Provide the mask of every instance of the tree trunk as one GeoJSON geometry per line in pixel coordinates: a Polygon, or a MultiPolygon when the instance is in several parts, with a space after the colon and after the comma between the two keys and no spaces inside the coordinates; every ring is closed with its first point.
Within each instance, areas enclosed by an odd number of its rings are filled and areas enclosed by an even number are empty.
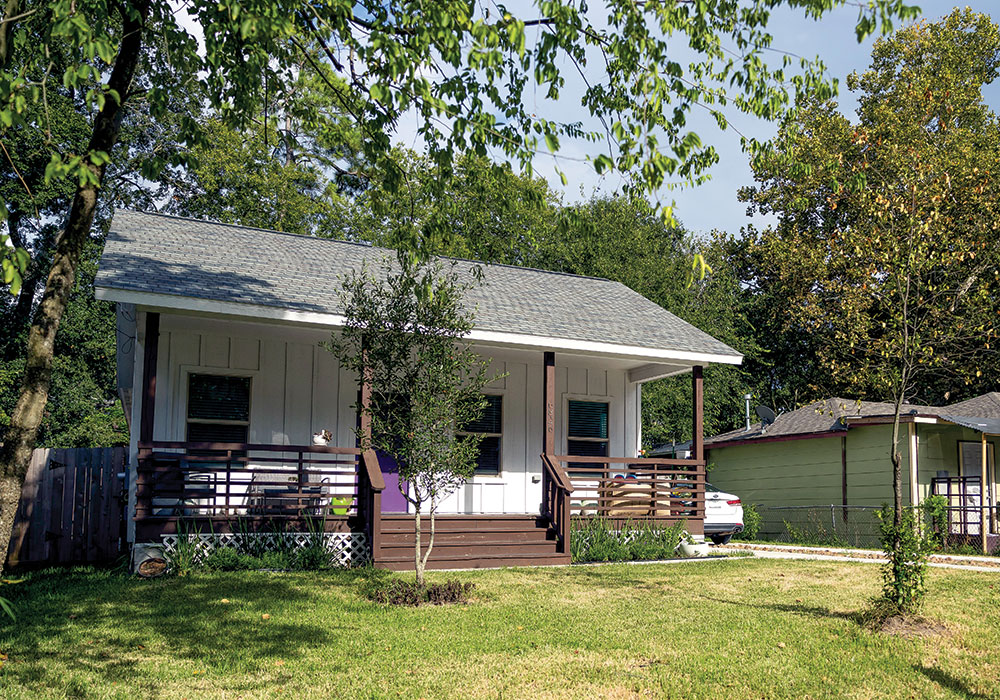
{"type": "MultiPolygon", "coordinates": [[[[88,183],[77,188],[65,227],[58,237],[44,292],[29,333],[25,370],[20,397],[12,414],[0,456],[0,478],[14,480],[20,489],[27,471],[47,402],[50,387],[55,340],[59,325],[75,282],[77,268],[90,233],[96,210],[99,185],[88,183]]],[[[121,96],[121,105],[115,99],[107,99],[96,117],[88,151],[110,153],[118,140],[123,106],[126,102],[141,54],[144,24],[149,8],[149,0],[142,0],[122,10],[122,41],[107,85],[121,96]],[[135,10],[131,16],[128,9],[135,10]]],[[[13,502],[0,502],[0,532],[8,530],[16,508],[16,495],[13,502]]],[[[99,184],[105,172],[105,165],[97,166],[87,162],[99,184]]],[[[0,540],[0,561],[5,560],[9,539],[0,540]]]]}
{"type": "Polygon", "coordinates": [[[901,456],[898,447],[900,420],[900,403],[897,402],[893,419],[892,434],[891,460],[893,471],[892,475],[894,506],[894,525],[899,529],[902,519],[902,499],[901,476],[901,456]]]}
{"type": "MultiPolygon", "coordinates": [[[[8,315],[10,326],[16,334],[30,323],[35,297],[42,279],[51,243],[50,236],[43,234],[36,243],[34,253],[26,271],[22,277],[22,286],[14,307],[8,315]]],[[[8,218],[8,228],[13,246],[28,250],[27,242],[21,233],[20,226],[23,215],[19,212],[12,211],[8,218]]]]}
{"type": "Polygon", "coordinates": [[[434,545],[435,534],[436,530],[436,501],[432,496],[430,504],[429,517],[430,530],[428,546],[426,551],[423,556],[422,567],[425,570],[434,545]]]}
{"type": "Polygon", "coordinates": [[[0,69],[5,69],[9,60],[10,54],[10,42],[9,38],[14,27],[15,22],[9,19],[18,15],[20,7],[20,0],[6,0],[3,17],[4,21],[0,25],[0,69]]]}
{"type": "Polygon", "coordinates": [[[6,563],[8,544],[12,538],[14,517],[20,500],[21,490],[23,486],[23,479],[17,479],[13,477],[0,476],[0,512],[5,516],[0,519],[0,540],[3,544],[0,554],[0,570],[6,563]]]}
{"type": "Polygon", "coordinates": [[[415,512],[415,569],[416,583],[419,588],[423,588],[424,584],[424,561],[421,555],[421,511],[418,503],[415,512]]]}

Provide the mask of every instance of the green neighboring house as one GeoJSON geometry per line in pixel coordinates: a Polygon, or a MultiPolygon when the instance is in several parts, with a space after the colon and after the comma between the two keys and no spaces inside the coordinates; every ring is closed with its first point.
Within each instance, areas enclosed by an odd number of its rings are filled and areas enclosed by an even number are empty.
{"type": "MultiPolygon", "coordinates": [[[[767,507],[810,506],[877,506],[893,500],[890,452],[893,404],[831,398],[778,416],[771,425],[757,424],[706,439],[705,445],[711,470],[709,480],[720,489],[740,496],[744,502],[767,507]]],[[[1000,393],[995,392],[945,407],[904,405],[898,448],[903,464],[902,484],[905,501],[916,506],[934,492],[949,497],[953,534],[978,536],[981,519],[985,514],[991,535],[997,534],[995,453],[1000,433],[1000,393]],[[986,448],[986,503],[980,500],[983,444],[986,448]]]]}

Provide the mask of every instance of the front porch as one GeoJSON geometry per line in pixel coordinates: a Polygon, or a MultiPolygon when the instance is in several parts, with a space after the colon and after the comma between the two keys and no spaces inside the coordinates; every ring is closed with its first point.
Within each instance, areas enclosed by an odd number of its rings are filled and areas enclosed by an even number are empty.
{"type": "MultiPolygon", "coordinates": [[[[187,340],[178,330],[168,344],[159,340],[159,313],[147,311],[144,319],[142,381],[132,423],[138,426],[133,487],[133,543],[164,546],[168,551],[182,540],[195,542],[203,554],[215,547],[255,541],[320,537],[337,562],[348,565],[369,562],[381,568],[409,568],[413,560],[413,514],[401,502],[392,461],[358,449],[354,428],[371,429],[350,406],[345,377],[336,393],[312,389],[314,406],[322,395],[340,396],[332,446],[241,441],[153,439],[176,436],[185,429],[189,438],[209,430],[226,435],[233,428],[247,435],[260,434],[256,415],[268,415],[253,387],[275,381],[265,373],[264,340],[256,370],[232,371],[223,378],[246,376],[245,380],[225,382],[229,411],[238,397],[246,405],[222,418],[205,398],[208,372],[203,352],[198,363],[157,357],[161,345],[171,352],[187,340]],[[169,397],[158,397],[157,367],[171,370],[169,397]],[[191,410],[196,390],[200,408],[191,410]],[[156,411],[166,405],[166,417],[156,411]]],[[[602,517],[614,528],[630,520],[649,520],[667,526],[682,520],[693,535],[703,534],[705,463],[702,441],[703,390],[701,366],[691,366],[694,438],[691,459],[648,459],[637,457],[639,415],[637,386],[655,373],[656,365],[643,365],[641,376],[626,369],[616,370],[626,386],[631,378],[634,394],[610,399],[612,389],[611,370],[575,390],[572,377],[558,379],[555,352],[537,354],[540,383],[527,380],[531,367],[516,370],[520,383],[499,388],[510,415],[498,417],[497,459],[507,465],[523,449],[524,461],[508,471],[498,462],[496,476],[475,476],[471,482],[513,492],[524,504],[494,511],[484,499],[475,507],[441,513],[431,568],[464,568],[569,563],[572,524],[575,520],[602,517]],[[538,439],[532,459],[531,434],[538,439]]],[[[362,406],[370,402],[367,386],[355,394],[362,406]]],[[[292,376],[284,366],[287,397],[292,376]]],[[[319,378],[319,359],[313,359],[313,374],[319,378]]],[[[307,422],[296,430],[317,430],[307,422]]],[[[673,372],[689,369],[670,365],[673,372]]],[[[235,352],[235,338],[228,345],[235,352]]]]}

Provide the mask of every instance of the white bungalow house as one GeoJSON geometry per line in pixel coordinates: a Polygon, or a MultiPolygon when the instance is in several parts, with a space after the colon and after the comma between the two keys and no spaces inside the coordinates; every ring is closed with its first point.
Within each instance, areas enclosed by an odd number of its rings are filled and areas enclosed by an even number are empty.
{"type": "MultiPolygon", "coordinates": [[[[401,567],[412,561],[412,526],[391,459],[357,449],[359,383],[320,345],[344,323],[338,298],[344,273],[394,253],[364,245],[154,214],[119,211],[114,218],[94,285],[97,298],[117,302],[119,386],[131,427],[129,542],[173,546],[179,528],[198,533],[206,549],[242,533],[301,532],[319,522],[344,562],[371,560],[380,567],[401,567]],[[328,445],[313,445],[313,435],[326,430],[333,436],[328,445]]],[[[702,443],[702,368],[709,363],[739,364],[740,354],[617,282],[503,265],[482,265],[483,283],[468,292],[467,301],[476,306],[476,325],[468,340],[506,376],[489,388],[490,410],[472,429],[486,434],[475,475],[446,502],[432,565],[442,568],[568,561],[571,518],[595,515],[686,520],[689,531],[701,533],[704,505],[704,453],[702,443]],[[641,385],[653,379],[689,372],[693,375],[694,436],[690,459],[639,459],[641,438],[641,385]]],[[[470,274],[475,262],[459,261],[459,269],[470,274]]]]}

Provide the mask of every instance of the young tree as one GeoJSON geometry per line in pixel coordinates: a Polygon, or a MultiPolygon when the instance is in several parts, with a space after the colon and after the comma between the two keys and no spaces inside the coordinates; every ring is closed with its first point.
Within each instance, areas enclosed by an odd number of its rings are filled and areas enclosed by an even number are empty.
{"type": "Polygon", "coordinates": [[[897,572],[905,572],[906,546],[901,480],[900,415],[904,404],[920,398],[934,380],[949,382],[955,391],[975,379],[995,349],[1000,288],[1000,180],[993,171],[1000,160],[1000,133],[997,118],[982,102],[981,87],[997,77],[1000,66],[1000,32],[988,17],[965,9],[935,23],[921,23],[875,44],[870,70],[850,76],[849,88],[860,92],[858,122],[853,125],[828,102],[816,101],[781,129],[773,157],[756,161],[760,201],[781,205],[782,222],[766,243],[778,266],[809,281],[795,311],[798,321],[820,338],[819,362],[860,397],[893,402],[894,415],[889,452],[893,477],[893,535],[887,547],[897,572]]]}
{"type": "Polygon", "coordinates": [[[417,584],[423,587],[425,568],[434,546],[436,513],[443,500],[473,474],[480,441],[473,436],[456,435],[463,427],[478,419],[487,404],[481,390],[496,377],[488,375],[489,361],[478,356],[462,338],[473,328],[473,316],[461,303],[466,288],[454,270],[445,271],[440,264],[409,265],[386,263],[379,277],[365,269],[344,279],[342,294],[346,324],[342,331],[333,335],[328,347],[344,368],[354,371],[368,385],[372,401],[358,405],[363,417],[370,421],[371,436],[358,429],[362,450],[373,448],[396,460],[406,500],[413,506],[415,538],[414,562],[417,584]],[[429,517],[429,538],[422,552],[422,515],[429,517]]]}

